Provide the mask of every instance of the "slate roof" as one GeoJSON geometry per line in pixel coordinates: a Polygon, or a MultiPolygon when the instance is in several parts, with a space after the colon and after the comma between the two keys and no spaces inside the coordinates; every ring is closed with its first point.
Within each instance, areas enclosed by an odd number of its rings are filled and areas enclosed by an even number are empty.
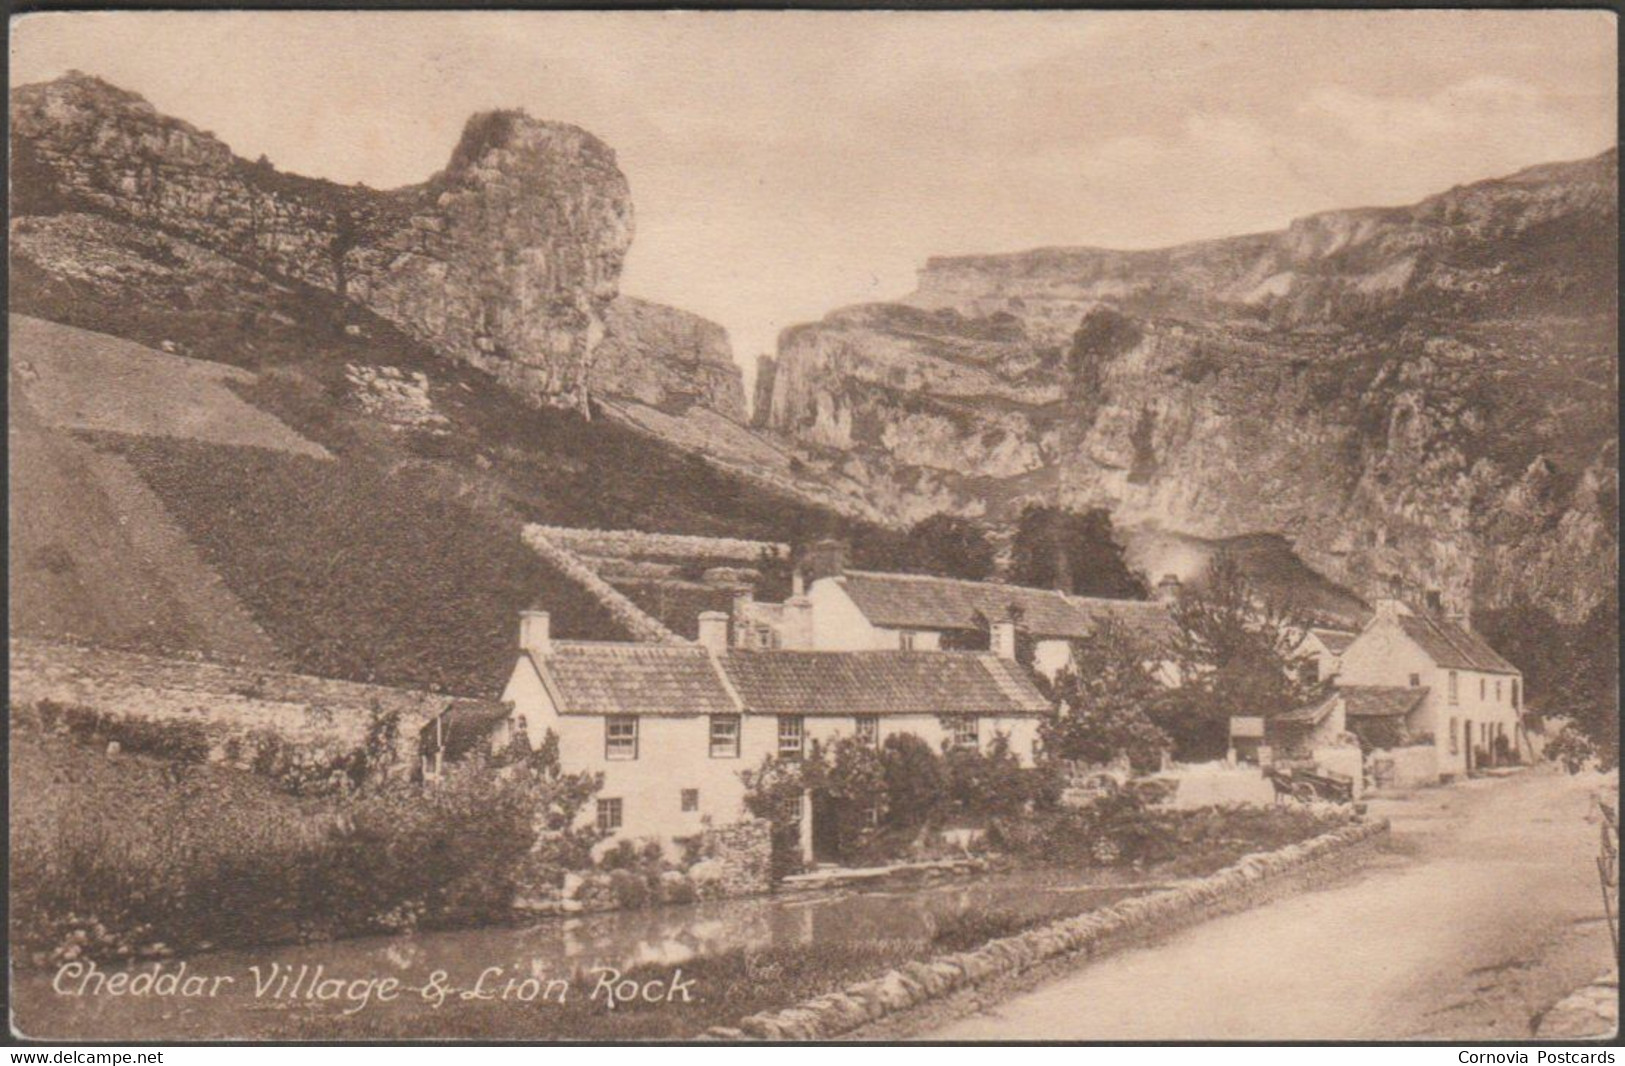
{"type": "Polygon", "coordinates": [[[1391,686],[1365,686],[1351,685],[1338,687],[1337,694],[1345,698],[1345,713],[1347,717],[1400,717],[1408,714],[1422,702],[1430,689],[1426,686],[1409,687],[1391,686]]]}
{"type": "Polygon", "coordinates": [[[1011,607],[1020,609],[1022,623],[1034,637],[1074,639],[1091,636],[1100,619],[1109,616],[1143,639],[1160,640],[1171,632],[1171,620],[1164,605],[1154,602],[1070,596],[1057,591],[922,575],[884,573],[847,570],[838,580],[871,624],[884,627],[945,630],[977,628],[977,614],[991,621],[1005,620],[1011,607]]]}
{"type": "Polygon", "coordinates": [[[1052,708],[1021,665],[991,654],[929,651],[864,651],[832,652],[732,649],[719,661],[749,713],[816,716],[835,715],[966,714],[988,716],[1026,716],[1051,713],[1052,708]]]}
{"type": "Polygon", "coordinates": [[[1312,726],[1318,724],[1328,716],[1341,696],[1341,690],[1335,690],[1318,702],[1268,718],[1268,724],[1272,726],[1280,724],[1312,726]]]}
{"type": "Polygon", "coordinates": [[[1401,616],[1398,621],[1406,635],[1419,645],[1438,666],[1450,669],[1464,669],[1484,672],[1512,674],[1519,671],[1492,649],[1483,639],[1469,629],[1448,620],[1420,614],[1401,616]]]}
{"type": "Polygon", "coordinates": [[[1357,638],[1358,634],[1353,632],[1319,627],[1311,628],[1312,633],[1331,654],[1340,655],[1357,638]]]}
{"type": "Polygon", "coordinates": [[[738,704],[705,648],[694,645],[570,642],[554,642],[551,655],[531,658],[561,714],[682,716],[739,713],[738,704]]]}

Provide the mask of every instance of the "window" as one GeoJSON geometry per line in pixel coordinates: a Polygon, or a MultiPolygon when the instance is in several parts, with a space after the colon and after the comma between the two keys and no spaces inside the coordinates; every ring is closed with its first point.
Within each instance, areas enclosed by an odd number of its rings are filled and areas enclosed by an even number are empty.
{"type": "Polygon", "coordinates": [[[1409,683],[1410,687],[1420,687],[1421,682],[1420,675],[1416,673],[1409,674],[1409,683]]]}
{"type": "Polygon", "coordinates": [[[1514,678],[1511,682],[1511,689],[1510,693],[1511,699],[1511,704],[1515,710],[1519,707],[1520,695],[1520,684],[1518,679],[1514,678]]]}
{"type": "Polygon", "coordinates": [[[802,757],[804,738],[804,719],[799,716],[779,716],[778,721],[778,753],[781,758],[798,759],[802,757]]]}
{"type": "Polygon", "coordinates": [[[1481,677],[1480,682],[1480,701],[1482,702],[1487,699],[1487,680],[1481,677]]]}
{"type": "Polygon", "coordinates": [[[599,830],[609,832],[621,829],[623,815],[622,802],[621,798],[600,798],[597,802],[596,824],[599,830]]]}
{"type": "Polygon", "coordinates": [[[696,812],[699,808],[699,790],[692,788],[681,789],[680,798],[681,812],[696,812]]]}
{"type": "Polygon", "coordinates": [[[1448,701],[1450,705],[1455,705],[1459,702],[1458,685],[1458,675],[1456,671],[1450,671],[1448,674],[1448,701]]]}
{"type": "Polygon", "coordinates": [[[1495,702],[1499,704],[1502,702],[1502,682],[1498,679],[1495,683],[1495,702]]]}
{"type": "Polygon", "coordinates": [[[904,630],[899,632],[899,646],[900,650],[914,650],[916,634],[912,631],[904,630]]]}
{"type": "Polygon", "coordinates": [[[1458,754],[1460,749],[1459,730],[1459,720],[1456,718],[1451,718],[1449,722],[1449,750],[1452,755],[1458,754]]]}
{"type": "Polygon", "coordinates": [[[1318,659],[1310,657],[1301,662],[1299,668],[1300,680],[1303,684],[1310,685],[1317,684],[1320,680],[1320,664],[1318,659]]]}
{"type": "Polygon", "coordinates": [[[952,747],[960,749],[977,750],[979,746],[979,726],[978,719],[974,716],[958,716],[951,721],[950,732],[952,747]]]}
{"type": "Polygon", "coordinates": [[[710,758],[737,758],[740,754],[740,717],[736,715],[713,715],[710,719],[710,758]]]}
{"type": "Polygon", "coordinates": [[[860,743],[871,746],[877,746],[879,742],[878,717],[871,715],[861,715],[854,718],[855,736],[860,743]]]}
{"type": "Polygon", "coordinates": [[[635,760],[638,755],[638,719],[634,716],[621,715],[605,718],[605,757],[609,760],[635,760]]]}

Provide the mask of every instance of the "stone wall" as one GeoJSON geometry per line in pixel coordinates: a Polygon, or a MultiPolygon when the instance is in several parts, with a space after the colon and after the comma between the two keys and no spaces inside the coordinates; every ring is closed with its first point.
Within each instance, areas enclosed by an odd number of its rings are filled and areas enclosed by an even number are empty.
{"type": "Polygon", "coordinates": [[[450,705],[476,702],[442,694],[364,684],[269,670],[17,638],[10,641],[10,699],[13,706],[48,700],[61,705],[83,707],[111,717],[202,726],[217,760],[250,763],[261,737],[274,736],[296,748],[329,754],[352,750],[363,742],[374,710],[399,714],[396,766],[410,767],[415,760],[418,731],[424,723],[450,705]]]}
{"type": "Polygon", "coordinates": [[[859,1028],[864,1038],[885,1039],[907,1035],[907,1012],[1010,978],[1053,967],[1057,970],[1149,940],[1212,917],[1253,907],[1295,893],[1307,884],[1344,872],[1376,847],[1389,830],[1387,820],[1350,824],[1312,839],[1268,853],[1250,855],[1211,876],[990,942],[977,950],[914,961],[880,976],[778,1011],[758,1013],[742,1019],[736,1027],[713,1027],[705,1036],[715,1040],[805,1040],[852,1039],[859,1028]]]}
{"type": "Polygon", "coordinates": [[[579,557],[554,541],[546,533],[547,528],[533,524],[525,527],[522,536],[524,543],[596,597],[606,610],[639,641],[653,643],[690,643],[671,630],[606,581],[579,557]]]}
{"type": "Polygon", "coordinates": [[[749,818],[727,825],[709,828],[702,834],[701,851],[705,857],[687,871],[703,898],[720,898],[764,894],[772,890],[771,855],[771,823],[763,819],[749,818]]]}
{"type": "Polygon", "coordinates": [[[1426,744],[1397,749],[1373,751],[1371,755],[1373,787],[1404,789],[1436,784],[1440,781],[1437,754],[1434,744],[1426,744]]]}

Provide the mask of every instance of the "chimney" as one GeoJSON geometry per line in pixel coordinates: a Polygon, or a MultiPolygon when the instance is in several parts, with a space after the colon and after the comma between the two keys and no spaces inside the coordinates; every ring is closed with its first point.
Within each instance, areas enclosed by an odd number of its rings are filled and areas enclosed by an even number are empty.
{"type": "Polygon", "coordinates": [[[1443,604],[1441,591],[1436,588],[1429,588],[1425,591],[1424,600],[1427,609],[1430,613],[1443,614],[1443,604]]]}
{"type": "Polygon", "coordinates": [[[1409,616],[1413,613],[1403,600],[1392,596],[1374,598],[1373,605],[1375,621],[1392,622],[1397,621],[1399,617],[1409,616]]]}
{"type": "Polygon", "coordinates": [[[792,570],[792,578],[791,599],[805,598],[806,593],[806,583],[802,567],[798,565],[792,570]]]}
{"type": "Polygon", "coordinates": [[[1008,619],[991,623],[990,648],[999,657],[1014,661],[1017,657],[1016,622],[1008,619]]]}
{"type": "Polygon", "coordinates": [[[725,613],[713,610],[701,612],[698,617],[698,643],[712,652],[719,654],[725,652],[728,646],[728,617],[725,613]]]}
{"type": "Polygon", "coordinates": [[[817,542],[807,549],[803,557],[802,566],[807,582],[815,581],[825,577],[840,576],[844,571],[848,547],[845,542],[837,539],[825,539],[817,542]]]}
{"type": "Polygon", "coordinates": [[[1182,590],[1182,584],[1178,576],[1172,573],[1165,573],[1159,582],[1155,590],[1155,598],[1158,602],[1169,604],[1177,601],[1180,597],[1182,590]]]}
{"type": "Polygon", "coordinates": [[[519,649],[535,657],[545,657],[551,654],[550,615],[546,611],[530,609],[520,611],[519,649]]]}
{"type": "Polygon", "coordinates": [[[793,597],[785,602],[783,609],[781,633],[781,647],[788,650],[812,650],[814,645],[812,620],[813,608],[811,600],[802,595],[793,597]]]}

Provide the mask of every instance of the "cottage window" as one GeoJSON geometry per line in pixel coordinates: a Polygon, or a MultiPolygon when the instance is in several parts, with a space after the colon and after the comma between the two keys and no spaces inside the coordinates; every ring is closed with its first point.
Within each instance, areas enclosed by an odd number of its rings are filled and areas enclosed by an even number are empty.
{"type": "Polygon", "coordinates": [[[1320,664],[1318,659],[1311,657],[1302,661],[1299,668],[1300,680],[1304,685],[1314,685],[1320,681],[1320,664]]]}
{"type": "Polygon", "coordinates": [[[1481,677],[1480,682],[1480,701],[1482,702],[1487,699],[1487,680],[1481,677]]]}
{"type": "Polygon", "coordinates": [[[1498,679],[1495,683],[1495,702],[1499,704],[1502,702],[1502,682],[1498,679]]]}
{"type": "Polygon", "coordinates": [[[878,717],[873,715],[861,715],[854,718],[855,736],[860,743],[870,746],[878,746],[879,740],[878,717]]]}
{"type": "Polygon", "coordinates": [[[1416,673],[1411,673],[1409,676],[1409,683],[1410,687],[1420,687],[1421,681],[1420,675],[1416,673]]]}
{"type": "Polygon", "coordinates": [[[624,715],[606,717],[605,724],[605,759],[610,760],[635,760],[638,756],[638,720],[636,716],[624,715]]]}
{"type": "Polygon", "coordinates": [[[1450,671],[1448,674],[1448,701],[1450,705],[1455,705],[1459,702],[1458,683],[1458,675],[1456,671],[1450,671]]]}
{"type": "Polygon", "coordinates": [[[710,719],[710,758],[737,758],[740,754],[740,729],[741,721],[739,715],[713,715],[710,719]]]}
{"type": "Polygon", "coordinates": [[[950,726],[951,745],[956,749],[975,750],[979,749],[979,722],[975,716],[959,716],[952,720],[950,726]]]}
{"type": "Polygon", "coordinates": [[[1518,679],[1514,678],[1511,682],[1511,704],[1514,709],[1519,708],[1520,696],[1520,684],[1518,679]]]}
{"type": "Polygon", "coordinates": [[[623,822],[623,813],[622,800],[618,798],[600,798],[597,802],[596,824],[598,829],[605,832],[611,832],[621,829],[623,822]]]}
{"type": "Polygon", "coordinates": [[[916,635],[913,631],[904,630],[899,633],[899,646],[900,650],[914,650],[916,635]]]}
{"type": "Polygon", "coordinates": [[[699,808],[699,790],[694,788],[681,789],[680,798],[681,812],[696,812],[699,808]]]}
{"type": "Polygon", "coordinates": [[[1449,722],[1449,750],[1452,755],[1458,754],[1460,749],[1459,728],[1459,720],[1456,718],[1451,718],[1449,722]]]}
{"type": "Polygon", "coordinates": [[[778,716],[778,753],[781,758],[790,759],[800,759],[803,753],[804,739],[804,719],[800,716],[778,716]]]}

